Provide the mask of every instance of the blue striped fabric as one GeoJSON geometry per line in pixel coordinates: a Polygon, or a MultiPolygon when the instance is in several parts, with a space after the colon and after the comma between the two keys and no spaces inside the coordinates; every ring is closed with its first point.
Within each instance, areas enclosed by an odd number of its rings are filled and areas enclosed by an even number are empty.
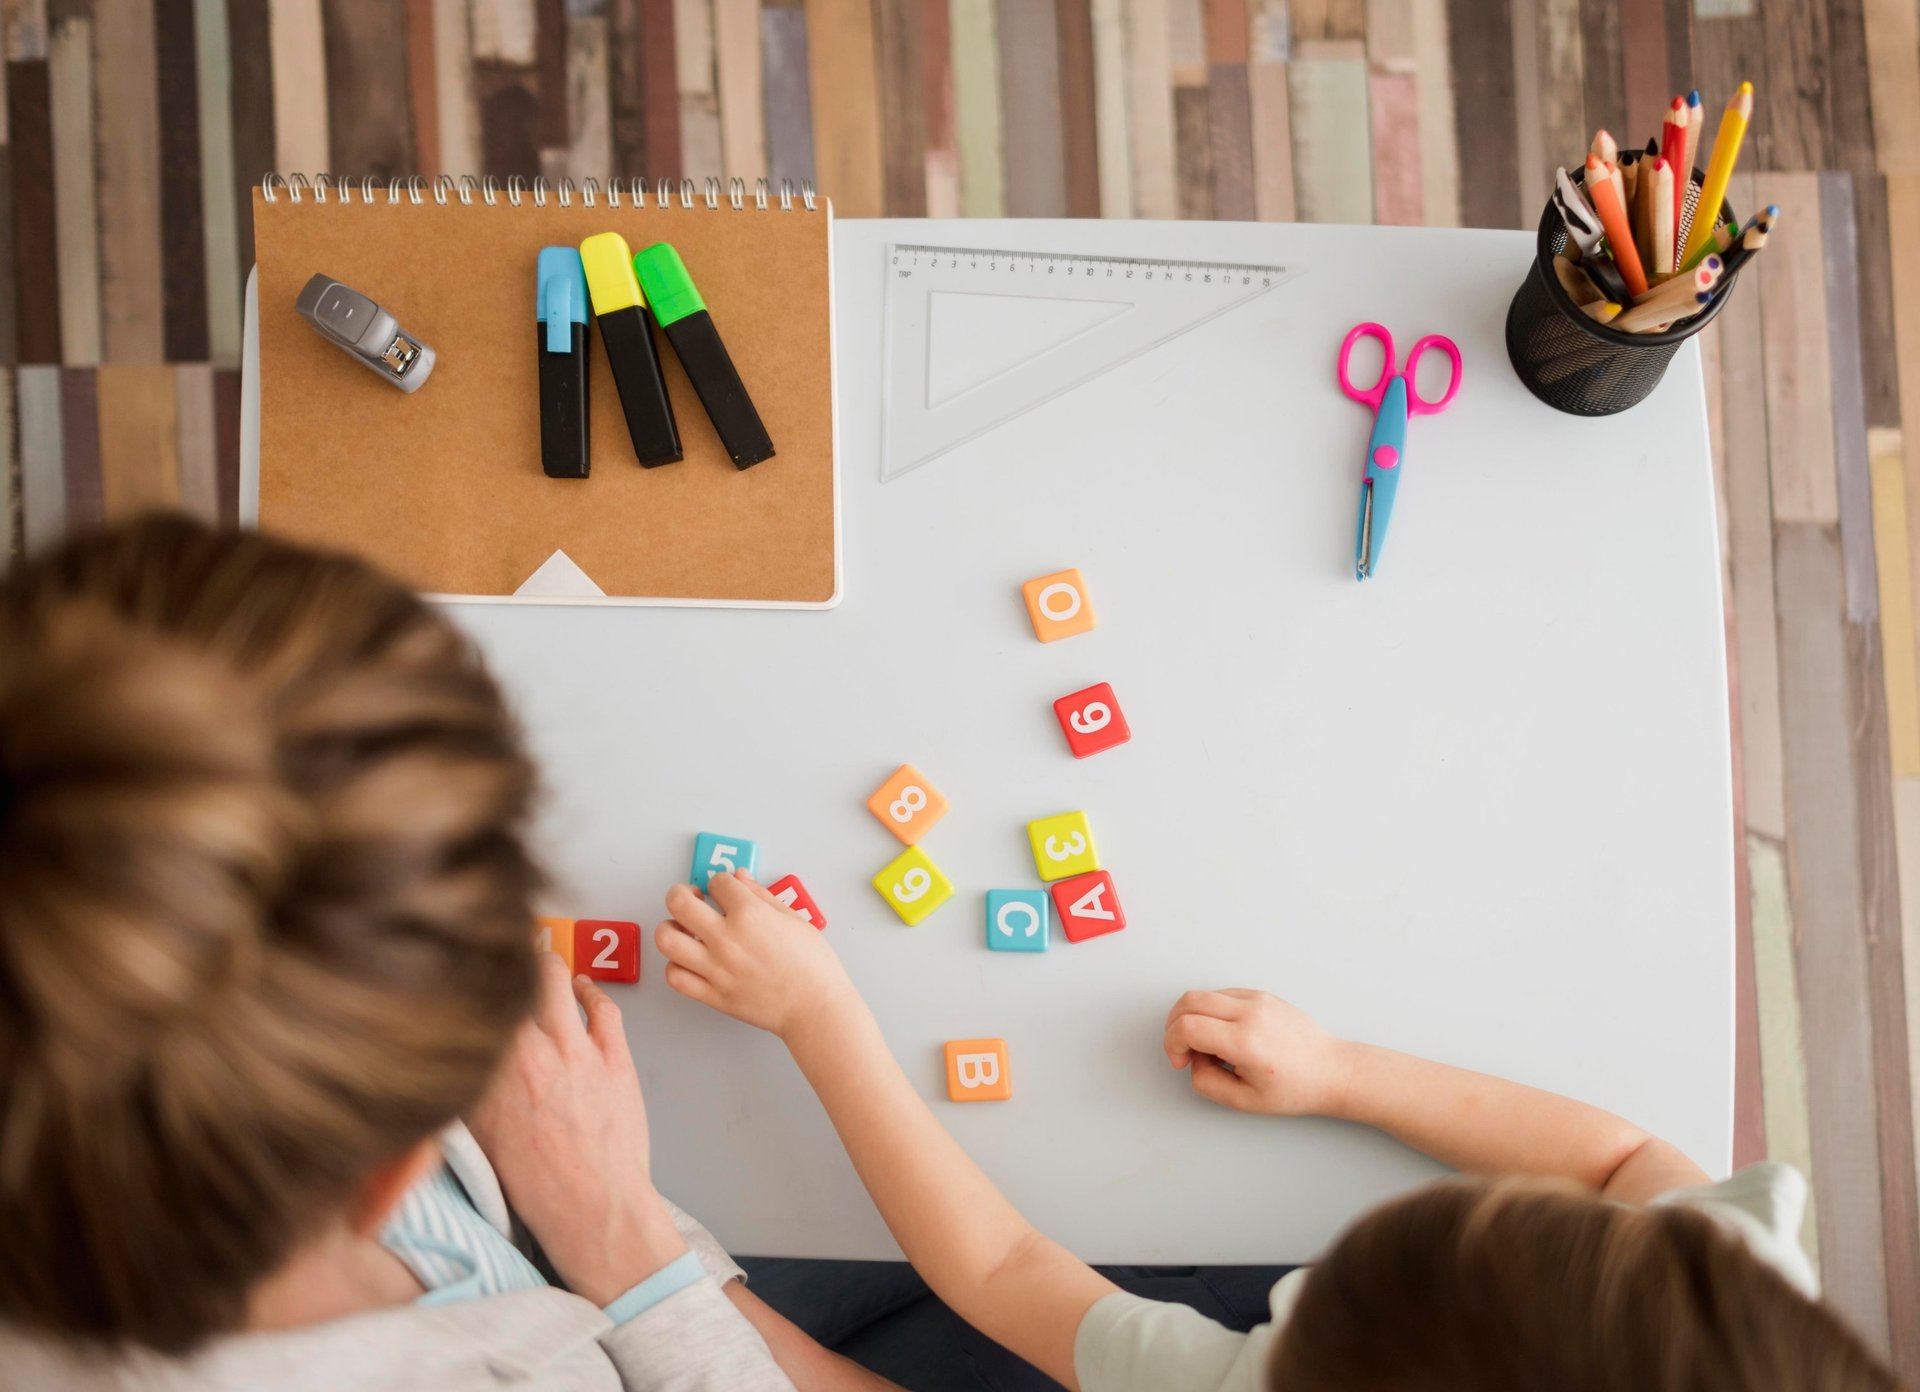
{"type": "Polygon", "coordinates": [[[477,1211],[456,1178],[443,1163],[412,1188],[380,1233],[380,1242],[403,1261],[427,1289],[421,1304],[443,1304],[544,1287],[548,1284],[532,1263],[477,1211]]]}

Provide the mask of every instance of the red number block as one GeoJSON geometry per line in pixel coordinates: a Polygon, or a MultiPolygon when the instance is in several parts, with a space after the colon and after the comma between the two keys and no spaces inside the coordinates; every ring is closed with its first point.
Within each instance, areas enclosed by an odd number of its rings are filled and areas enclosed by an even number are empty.
{"type": "Polygon", "coordinates": [[[1050,887],[1062,931],[1071,943],[1122,930],[1127,922],[1110,874],[1105,871],[1095,871],[1053,883],[1050,887]]]}
{"type": "Polygon", "coordinates": [[[575,924],[574,959],[576,971],[596,981],[628,983],[637,983],[640,978],[640,929],[637,923],[621,921],[582,919],[575,924]]]}
{"type": "Polygon", "coordinates": [[[769,891],[776,900],[811,923],[816,929],[823,930],[827,926],[824,915],[797,876],[789,874],[768,887],[769,891]]]}
{"type": "Polygon", "coordinates": [[[1060,698],[1052,704],[1071,751],[1076,758],[1083,758],[1127,742],[1131,736],[1130,728],[1119,706],[1111,685],[1103,682],[1060,698]]]}

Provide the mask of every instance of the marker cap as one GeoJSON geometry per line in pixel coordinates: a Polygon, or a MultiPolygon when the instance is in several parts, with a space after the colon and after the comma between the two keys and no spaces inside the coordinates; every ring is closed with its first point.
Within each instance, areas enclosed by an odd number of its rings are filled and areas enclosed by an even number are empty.
{"type": "Polygon", "coordinates": [[[703,300],[687,272],[676,249],[671,244],[660,242],[649,247],[633,257],[634,266],[656,319],[663,328],[706,308],[703,300]]]}
{"type": "Polygon", "coordinates": [[[580,254],[595,316],[645,304],[634,271],[629,246],[619,233],[605,232],[588,237],[580,245],[580,254]]]}
{"type": "Polygon", "coordinates": [[[550,246],[540,249],[537,262],[537,318],[545,327],[545,347],[548,352],[571,352],[571,325],[588,323],[589,303],[583,260],[579,250],[568,246],[550,246]]]}

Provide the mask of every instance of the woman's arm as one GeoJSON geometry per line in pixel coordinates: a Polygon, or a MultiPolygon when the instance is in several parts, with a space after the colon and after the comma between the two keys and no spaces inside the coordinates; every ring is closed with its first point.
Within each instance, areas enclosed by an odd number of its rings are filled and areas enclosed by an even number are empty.
{"type": "Polygon", "coordinates": [[[1164,1048],[1173,1067],[1191,1068],[1193,1089],[1224,1106],[1276,1115],[1328,1115],[1370,1125],[1459,1170],[1487,1174],[1514,1173],[1566,1177],[1623,1202],[1640,1202],[1672,1189],[1705,1182],[1706,1174],[1676,1148],[1609,1112],[1553,1093],[1386,1049],[1335,1039],[1295,1006],[1259,991],[1190,991],[1177,1002],[1168,1018],[1164,1048]]]}
{"type": "Polygon", "coordinates": [[[656,933],[672,989],[779,1036],[816,1092],[876,1206],[909,1260],[936,1293],[966,1321],[1070,1388],[1077,1388],[1073,1365],[1074,1336],[1087,1309],[1116,1287],[1028,1224],[941,1126],[893,1058],[877,1024],[821,934],[772,900],[761,887],[742,876],[717,878],[710,884],[711,904],[686,885],[668,893],[669,919],[656,933]]]}

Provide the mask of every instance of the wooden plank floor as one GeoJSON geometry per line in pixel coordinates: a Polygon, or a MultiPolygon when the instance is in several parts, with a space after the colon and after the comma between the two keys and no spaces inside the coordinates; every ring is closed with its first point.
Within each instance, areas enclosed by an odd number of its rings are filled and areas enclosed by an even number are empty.
{"type": "Polygon", "coordinates": [[[356,174],[737,175],[816,180],[842,214],[1217,217],[1532,226],[1553,166],[1577,155],[1595,124],[1644,140],[1673,89],[1700,85],[1713,112],[1743,76],[1760,89],[1735,205],[1781,204],[1779,242],[1704,339],[1723,521],[1737,772],[1727,809],[1740,846],[1737,1160],[1777,1154],[1811,1170],[1816,1198],[1808,1231],[1834,1302],[1920,1385],[1920,1208],[1914,1139],[1920,1051],[1920,265],[1894,254],[1889,229],[1920,226],[1920,0],[1082,0],[0,0],[0,422],[9,556],[80,524],[161,502],[233,518],[240,289],[252,242],[247,192],[267,168],[356,174]]]}

